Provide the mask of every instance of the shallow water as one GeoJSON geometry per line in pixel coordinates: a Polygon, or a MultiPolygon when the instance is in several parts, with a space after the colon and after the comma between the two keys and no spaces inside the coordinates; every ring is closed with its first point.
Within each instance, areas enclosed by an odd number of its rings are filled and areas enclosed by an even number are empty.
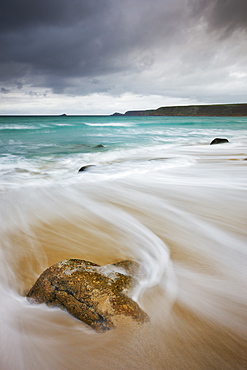
{"type": "Polygon", "coordinates": [[[247,365],[247,311],[246,278],[247,230],[247,118],[162,118],[64,117],[8,118],[0,122],[1,157],[0,200],[0,236],[0,370],[57,369],[245,369],[247,365]],[[62,311],[28,303],[25,295],[42,271],[54,263],[67,258],[79,258],[106,265],[129,257],[137,261],[143,266],[144,275],[133,297],[150,316],[151,322],[143,326],[125,323],[116,329],[102,334],[97,334],[84,324],[62,311]],[[215,137],[227,137],[231,143],[209,146],[210,141],[215,137]],[[96,165],[79,174],[77,169],[88,164],[96,165]]]}

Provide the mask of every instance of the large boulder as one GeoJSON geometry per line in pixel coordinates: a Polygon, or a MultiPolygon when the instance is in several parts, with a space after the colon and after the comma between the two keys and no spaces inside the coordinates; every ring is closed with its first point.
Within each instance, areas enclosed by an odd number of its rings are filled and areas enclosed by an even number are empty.
{"type": "Polygon", "coordinates": [[[225,143],[229,142],[229,140],[225,138],[216,138],[212,140],[210,144],[211,145],[225,143]]]}
{"type": "Polygon", "coordinates": [[[123,261],[110,265],[100,266],[88,261],[77,259],[68,259],[55,264],[44,271],[30,290],[27,295],[28,300],[32,303],[45,303],[49,306],[54,307],[58,307],[65,310],[78,319],[89,325],[98,332],[102,332],[117,327],[120,322],[130,319],[140,324],[150,321],[147,315],[136,302],[125,294],[130,293],[138,282],[139,264],[133,261],[123,261]]]}

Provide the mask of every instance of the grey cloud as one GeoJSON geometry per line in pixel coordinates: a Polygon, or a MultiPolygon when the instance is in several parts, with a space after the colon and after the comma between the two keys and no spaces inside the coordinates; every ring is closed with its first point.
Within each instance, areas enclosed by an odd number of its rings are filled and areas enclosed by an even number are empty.
{"type": "Polygon", "coordinates": [[[0,90],[2,92],[0,93],[7,94],[11,91],[10,90],[2,87],[0,90]]]}
{"type": "Polygon", "coordinates": [[[191,4],[193,4],[194,15],[200,16],[204,18],[208,24],[209,29],[221,31],[220,35],[226,36],[238,29],[247,29],[247,0],[203,0],[199,1],[197,0],[193,0],[191,4]]]}

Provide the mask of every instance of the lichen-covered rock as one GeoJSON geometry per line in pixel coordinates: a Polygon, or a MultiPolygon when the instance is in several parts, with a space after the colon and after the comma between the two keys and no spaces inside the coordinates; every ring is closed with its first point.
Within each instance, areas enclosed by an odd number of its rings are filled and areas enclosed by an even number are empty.
{"type": "Polygon", "coordinates": [[[212,140],[210,144],[211,145],[219,144],[224,143],[230,142],[229,141],[229,140],[225,138],[216,138],[212,140]]]}
{"type": "Polygon", "coordinates": [[[130,298],[125,294],[131,291],[137,282],[136,277],[138,274],[139,264],[133,261],[121,261],[112,265],[100,266],[91,262],[78,259],[69,259],[55,264],[44,271],[30,290],[27,295],[28,300],[32,303],[45,303],[49,306],[58,307],[65,310],[78,319],[89,325],[98,332],[102,332],[116,327],[120,321],[126,318],[133,320],[138,323],[144,323],[149,320],[147,314],[130,298]]]}

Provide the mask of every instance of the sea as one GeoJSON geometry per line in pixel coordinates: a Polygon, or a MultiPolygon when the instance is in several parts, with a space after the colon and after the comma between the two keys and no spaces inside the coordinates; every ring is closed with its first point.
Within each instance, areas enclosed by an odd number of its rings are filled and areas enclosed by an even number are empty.
{"type": "Polygon", "coordinates": [[[43,370],[112,369],[172,370],[247,369],[247,117],[143,117],[111,116],[8,116],[0,119],[0,370],[43,370]],[[52,264],[69,258],[77,258],[104,265],[127,259],[135,260],[141,265],[142,275],[132,297],[150,317],[150,323],[134,326],[129,322],[104,333],[98,333],[63,310],[29,303],[25,296],[40,274],[52,264]],[[216,137],[229,139],[225,144],[209,145],[216,137]]]}

